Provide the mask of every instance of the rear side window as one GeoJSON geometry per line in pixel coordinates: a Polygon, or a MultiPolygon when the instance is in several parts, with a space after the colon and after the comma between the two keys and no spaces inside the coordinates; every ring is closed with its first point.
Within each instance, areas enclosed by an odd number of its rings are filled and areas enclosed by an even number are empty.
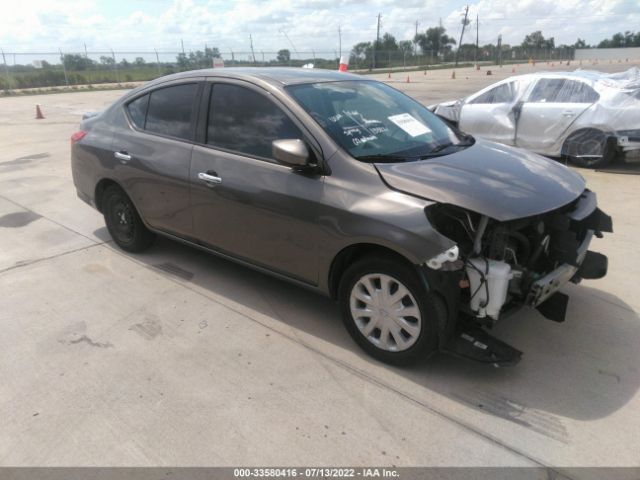
{"type": "Polygon", "coordinates": [[[303,139],[302,133],[290,119],[275,103],[265,96],[254,91],[237,85],[215,84],[212,91],[209,108],[207,132],[207,143],[211,145],[245,154],[272,159],[272,141],[280,139],[303,139]]]}
{"type": "Polygon", "coordinates": [[[594,103],[600,98],[596,91],[585,83],[578,81],[563,79],[540,79],[534,88],[531,95],[530,102],[543,103],[594,103]]]}
{"type": "Polygon", "coordinates": [[[147,110],[149,99],[149,93],[143,96],[136,99],[128,104],[127,107],[131,121],[137,128],[144,129],[147,110]]]}
{"type": "Polygon", "coordinates": [[[145,127],[146,130],[152,132],[183,139],[191,139],[191,130],[193,106],[197,90],[197,83],[179,85],[158,89],[151,92],[147,111],[145,127]]]}
{"type": "Polygon", "coordinates": [[[470,102],[472,104],[489,104],[508,103],[512,103],[515,99],[514,82],[508,82],[495,87],[482,94],[470,102]]]}

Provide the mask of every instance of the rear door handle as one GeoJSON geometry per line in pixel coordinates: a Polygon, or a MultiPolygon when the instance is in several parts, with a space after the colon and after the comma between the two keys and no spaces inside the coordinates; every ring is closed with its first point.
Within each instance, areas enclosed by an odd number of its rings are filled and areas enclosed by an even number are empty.
{"type": "Polygon", "coordinates": [[[205,182],[208,186],[212,187],[218,184],[222,184],[222,178],[218,176],[215,172],[202,172],[198,173],[198,179],[199,179],[205,182]]]}
{"type": "Polygon", "coordinates": [[[562,112],[562,115],[566,117],[570,117],[575,116],[575,112],[573,111],[567,110],[562,112]]]}
{"type": "Polygon", "coordinates": [[[120,160],[122,162],[120,163],[125,163],[129,162],[132,158],[127,152],[123,151],[117,151],[113,153],[115,158],[120,160]]]}

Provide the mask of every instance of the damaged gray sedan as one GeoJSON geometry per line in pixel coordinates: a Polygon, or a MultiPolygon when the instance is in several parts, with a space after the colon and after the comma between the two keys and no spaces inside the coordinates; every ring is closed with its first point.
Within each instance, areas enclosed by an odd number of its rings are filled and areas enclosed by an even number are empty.
{"type": "Polygon", "coordinates": [[[78,196],[101,212],[114,242],[129,253],[150,248],[156,235],[166,236],[337,299],[347,331],[364,350],[382,361],[406,364],[441,350],[495,365],[516,363],[522,353],[490,336],[485,329],[521,307],[536,308],[550,320],[564,321],[568,297],[560,291],[565,283],[603,277],[607,270],[607,257],[588,250],[592,239],[612,230],[611,219],[598,209],[595,194],[587,189],[583,177],[562,165],[526,151],[474,138],[448,125],[422,105],[385,84],[354,75],[316,70],[259,68],[194,71],[163,77],[131,91],[102,113],[86,118],[72,138],[72,172],[78,196]]]}
{"type": "Polygon", "coordinates": [[[468,133],[508,145],[518,146],[548,156],[565,158],[580,166],[593,168],[602,167],[609,163],[619,154],[627,161],[640,161],[640,69],[634,68],[613,75],[593,71],[547,72],[514,76],[489,86],[463,99],[434,105],[431,109],[438,115],[468,133]]]}

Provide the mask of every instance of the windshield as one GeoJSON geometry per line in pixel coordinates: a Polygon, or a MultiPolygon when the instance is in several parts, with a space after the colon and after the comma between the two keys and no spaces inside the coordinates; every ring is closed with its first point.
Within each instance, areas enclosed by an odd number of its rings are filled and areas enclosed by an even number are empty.
{"type": "Polygon", "coordinates": [[[471,145],[471,139],[457,133],[426,108],[409,97],[382,83],[371,81],[339,81],[289,86],[287,91],[322,127],[339,145],[355,158],[365,161],[404,161],[451,153],[459,147],[471,145]]]}

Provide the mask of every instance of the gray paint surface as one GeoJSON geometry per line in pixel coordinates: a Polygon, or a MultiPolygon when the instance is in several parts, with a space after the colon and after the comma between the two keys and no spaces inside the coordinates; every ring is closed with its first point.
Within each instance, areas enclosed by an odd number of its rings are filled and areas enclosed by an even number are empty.
{"type": "MultiPolygon", "coordinates": [[[[640,299],[634,279],[640,276],[637,242],[640,222],[639,198],[636,176],[582,170],[603,209],[615,218],[617,234],[604,236],[598,248],[610,258],[610,273],[603,279],[569,287],[572,300],[566,324],[557,326],[532,310],[497,325],[492,333],[527,352],[517,369],[492,369],[442,355],[410,369],[393,368],[370,360],[345,336],[333,302],[237,265],[163,239],[147,255],[125,255],[110,244],[101,215],[75,198],[69,163],[69,137],[76,129],[83,111],[103,109],[123,93],[95,91],[38,96],[47,120],[32,120],[34,97],[0,98],[0,142],[5,147],[2,162],[47,151],[51,155],[17,170],[0,169],[0,216],[29,209],[44,217],[23,227],[3,229],[0,238],[0,371],[3,381],[0,387],[0,458],[4,465],[36,466],[105,465],[139,466],[162,465],[369,465],[508,466],[549,465],[575,479],[586,471],[566,472],[573,466],[639,466],[640,398],[640,299]],[[154,267],[169,263],[194,274],[189,283],[154,267]],[[86,342],[67,343],[83,336],[114,348],[97,348],[86,342]],[[145,332],[162,334],[144,336],[132,327],[145,324],[145,332]]],[[[431,72],[407,85],[412,95],[432,104],[446,88],[444,99],[471,93],[478,83],[495,79],[469,69],[457,71],[458,81],[450,82],[451,71],[431,72]]]]}

